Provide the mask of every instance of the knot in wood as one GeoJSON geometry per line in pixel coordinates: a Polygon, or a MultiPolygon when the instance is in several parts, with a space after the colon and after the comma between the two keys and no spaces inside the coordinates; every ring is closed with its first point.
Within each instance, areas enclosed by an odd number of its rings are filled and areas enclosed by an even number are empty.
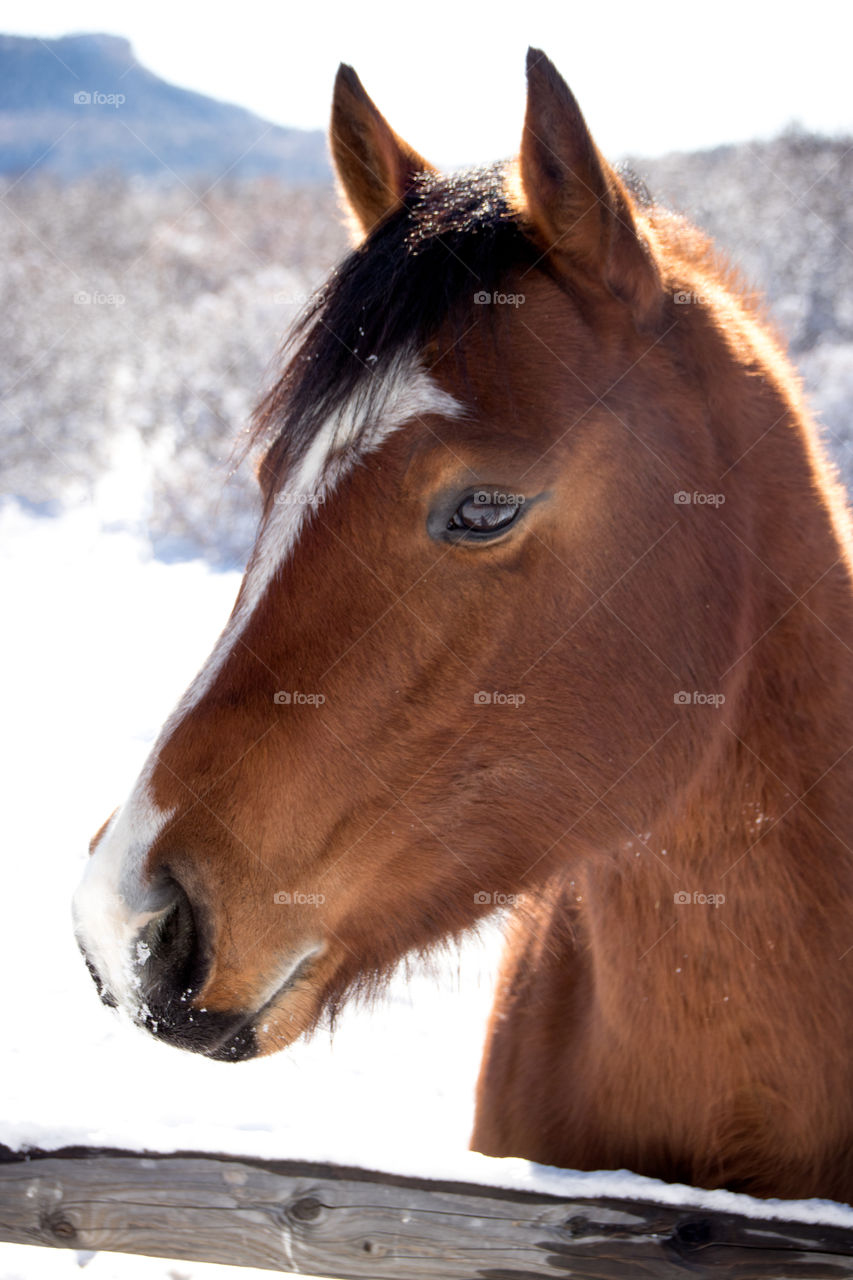
{"type": "Polygon", "coordinates": [[[54,1215],[49,1218],[47,1225],[50,1232],[53,1236],[63,1240],[69,1240],[76,1237],[77,1231],[75,1225],[65,1217],[54,1215]]]}
{"type": "Polygon", "coordinates": [[[290,1212],[292,1217],[300,1221],[310,1221],[319,1217],[323,1207],[321,1202],[314,1197],[306,1196],[296,1201],[291,1208],[290,1212]]]}
{"type": "Polygon", "coordinates": [[[694,1247],[706,1245],[711,1241],[713,1233],[713,1226],[710,1220],[706,1218],[688,1220],[677,1225],[674,1234],[675,1239],[679,1244],[694,1247]]]}

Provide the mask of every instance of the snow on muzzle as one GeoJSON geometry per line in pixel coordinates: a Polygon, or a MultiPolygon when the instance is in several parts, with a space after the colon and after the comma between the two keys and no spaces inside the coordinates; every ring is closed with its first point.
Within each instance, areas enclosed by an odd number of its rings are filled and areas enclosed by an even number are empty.
{"type": "Polygon", "coordinates": [[[108,826],[90,860],[72,903],[76,939],[103,1002],[127,1013],[134,1022],[158,1038],[187,1050],[230,1061],[256,1056],[258,1049],[253,1026],[254,1014],[243,1011],[210,1011],[197,1003],[210,969],[210,954],[205,938],[203,914],[176,880],[164,876],[155,884],[144,884],[138,872],[143,859],[131,846],[123,845],[121,812],[108,826]]]}
{"type": "Polygon", "coordinates": [[[138,912],[129,918],[118,969],[113,954],[88,935],[78,913],[79,894],[75,900],[76,934],[79,946],[103,1002],[127,1012],[134,1022],[168,1044],[217,1059],[236,1061],[257,1056],[258,1048],[254,1030],[254,1014],[243,1011],[212,1011],[196,1005],[209,968],[204,945],[188,896],[175,882],[159,890],[160,895],[168,893],[168,901],[157,909],[138,912]]]}

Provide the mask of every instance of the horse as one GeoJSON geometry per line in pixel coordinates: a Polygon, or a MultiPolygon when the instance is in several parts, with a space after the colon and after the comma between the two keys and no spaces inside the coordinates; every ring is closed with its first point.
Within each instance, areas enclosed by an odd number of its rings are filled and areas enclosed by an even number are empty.
{"type": "Polygon", "coordinates": [[[337,179],[358,240],[299,321],[281,370],[252,420],[262,506],[258,535],[226,629],[164,727],[129,797],[98,832],[74,903],[75,933],[102,997],[166,1043],[234,1063],[284,1048],[335,1014],[351,996],[374,992],[402,958],[454,943],[496,911],[507,913],[506,940],[475,1099],[474,1150],[575,1169],[627,1168],[651,1177],[775,1196],[853,1198],[853,594],[849,515],[781,342],[757,299],[701,232],[654,203],[603,158],[567,85],[541,51],[529,50],[527,103],[519,156],[511,163],[444,176],[395,133],[347,65],[336,76],[330,136],[337,179]]]}

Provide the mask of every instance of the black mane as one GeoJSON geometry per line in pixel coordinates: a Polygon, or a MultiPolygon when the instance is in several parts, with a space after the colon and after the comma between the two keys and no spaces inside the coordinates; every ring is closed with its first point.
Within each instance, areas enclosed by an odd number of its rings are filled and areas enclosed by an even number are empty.
{"type": "Polygon", "coordinates": [[[255,411],[252,440],[269,446],[264,468],[276,476],[282,464],[302,456],[322,424],[345,405],[354,403],[365,428],[374,423],[382,403],[384,376],[399,358],[420,352],[448,321],[455,336],[461,336],[476,316],[491,310],[476,303],[477,294],[496,292],[511,268],[533,268],[541,255],[525,236],[507,199],[503,165],[447,176],[422,174],[398,210],[381,222],[368,238],[335,269],[314,303],[299,321],[287,345],[293,352],[281,377],[255,411]]]}

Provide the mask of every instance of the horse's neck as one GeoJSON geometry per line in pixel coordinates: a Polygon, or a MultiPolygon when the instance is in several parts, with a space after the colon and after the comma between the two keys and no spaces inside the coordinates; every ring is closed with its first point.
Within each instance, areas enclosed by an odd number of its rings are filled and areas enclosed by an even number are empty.
{"type": "Polygon", "coordinates": [[[845,518],[818,459],[815,468],[808,430],[781,438],[772,466],[745,468],[733,493],[750,512],[739,524],[734,501],[725,508],[730,535],[741,554],[743,624],[724,706],[707,712],[707,745],[698,768],[666,797],[649,829],[590,860],[578,880],[585,930],[595,962],[623,973],[638,965],[647,951],[648,964],[679,968],[681,939],[689,933],[692,951],[705,947],[710,982],[719,982],[721,971],[782,958],[812,966],[819,951],[834,965],[848,948],[853,966],[853,662],[853,589],[845,518]],[[620,920],[620,937],[614,941],[613,920],[620,920]]]}
{"type": "MultiPolygon", "coordinates": [[[[684,1016],[704,1027],[724,1015],[736,1019],[748,1008],[756,1026],[766,1016],[772,1021],[780,1004],[797,1003],[790,1022],[832,1021],[853,977],[853,780],[847,758],[824,778],[799,791],[757,768],[730,780],[726,799],[697,791],[677,817],[664,816],[651,830],[626,839],[619,850],[589,859],[573,880],[574,950],[589,968],[600,1014],[625,1042],[644,1041],[653,1022],[663,1037],[676,1036],[684,1016]]],[[[736,743],[730,756],[733,768],[742,749],[736,743]]]]}
{"type": "Polygon", "coordinates": [[[762,330],[749,327],[758,365],[765,365],[764,376],[731,381],[717,409],[728,419],[733,435],[726,443],[725,504],[720,510],[722,538],[727,540],[742,598],[725,674],[731,694],[720,715],[722,750],[713,770],[695,780],[703,802],[715,815],[718,832],[744,837],[738,814],[761,814],[765,827],[785,811],[802,824],[801,837],[822,820],[842,827],[836,834],[853,848],[853,739],[853,545],[846,495],[836,483],[786,360],[766,340],[762,330]]]}
{"type": "Polygon", "coordinates": [[[779,622],[750,655],[736,695],[718,711],[712,711],[716,741],[702,768],[649,826],[599,858],[591,857],[578,879],[585,935],[602,994],[618,1003],[630,1000],[635,981],[657,973],[661,999],[678,999],[682,970],[709,1001],[756,981],[755,999],[788,998],[773,983],[787,985],[796,970],[806,979],[822,963],[834,976],[844,954],[853,963],[853,605],[845,568],[840,564],[779,622]]]}

